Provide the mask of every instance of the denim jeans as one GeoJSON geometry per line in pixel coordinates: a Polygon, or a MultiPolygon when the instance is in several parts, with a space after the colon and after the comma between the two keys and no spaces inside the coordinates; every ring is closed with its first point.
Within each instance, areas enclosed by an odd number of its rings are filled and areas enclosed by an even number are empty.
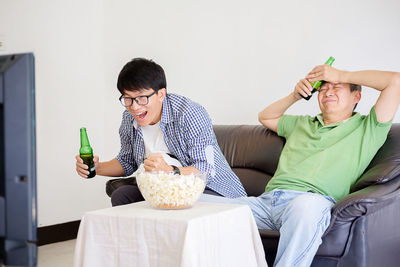
{"type": "Polygon", "coordinates": [[[310,266],[319,246],[322,242],[321,237],[328,226],[330,222],[330,211],[335,202],[331,197],[309,192],[302,192],[290,190],[274,190],[257,197],[245,197],[233,199],[208,195],[203,194],[199,201],[238,204],[243,204],[248,205],[251,209],[257,225],[259,229],[276,230],[280,232],[280,237],[278,249],[274,265],[278,267],[299,266],[310,266]]]}

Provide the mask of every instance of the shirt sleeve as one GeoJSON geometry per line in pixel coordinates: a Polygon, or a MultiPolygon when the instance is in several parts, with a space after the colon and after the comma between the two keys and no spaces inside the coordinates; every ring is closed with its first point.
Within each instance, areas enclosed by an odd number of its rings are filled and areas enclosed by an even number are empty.
{"type": "Polygon", "coordinates": [[[384,123],[378,122],[375,110],[375,106],[373,106],[370,111],[365,120],[365,135],[369,137],[369,139],[365,138],[364,143],[368,141],[369,146],[365,146],[368,148],[368,153],[365,154],[375,154],[377,151],[383,144],[387,138],[387,135],[391,127],[392,123],[392,121],[384,123]]]}
{"type": "Polygon", "coordinates": [[[370,124],[375,126],[384,128],[388,128],[390,129],[393,120],[390,121],[385,123],[382,123],[378,121],[375,108],[375,104],[371,109],[370,112],[368,116],[368,120],[370,124]]]}
{"type": "Polygon", "coordinates": [[[123,117],[121,125],[119,131],[121,146],[119,153],[116,158],[124,169],[124,176],[129,176],[137,169],[136,162],[134,161],[133,154],[132,136],[133,132],[133,125],[130,121],[128,111],[124,111],[123,117]]]}
{"type": "Polygon", "coordinates": [[[203,107],[199,105],[194,107],[184,116],[183,127],[189,160],[189,166],[192,166],[203,172],[210,174],[209,177],[213,177],[212,173],[215,172],[215,157],[215,153],[219,151],[216,147],[212,124],[211,120],[203,107]]]}
{"type": "Polygon", "coordinates": [[[298,121],[301,117],[301,116],[288,115],[284,115],[279,119],[278,124],[277,134],[280,136],[287,138],[294,129],[295,128],[298,121]]]}

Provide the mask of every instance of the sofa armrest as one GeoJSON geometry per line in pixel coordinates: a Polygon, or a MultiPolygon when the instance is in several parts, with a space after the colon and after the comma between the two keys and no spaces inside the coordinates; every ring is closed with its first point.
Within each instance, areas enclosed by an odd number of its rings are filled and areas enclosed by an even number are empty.
{"type": "Polygon", "coordinates": [[[130,177],[126,178],[120,178],[108,180],[106,184],[106,193],[110,198],[113,192],[114,191],[121,186],[128,185],[133,185],[137,186],[136,179],[136,177],[130,177]]]}
{"type": "Polygon", "coordinates": [[[395,201],[400,201],[400,175],[386,183],[368,186],[358,191],[352,193],[342,199],[332,208],[331,214],[331,222],[327,230],[325,231],[324,236],[330,232],[341,226],[352,222],[360,216],[371,214],[379,210],[383,206],[389,205],[395,201]]]}

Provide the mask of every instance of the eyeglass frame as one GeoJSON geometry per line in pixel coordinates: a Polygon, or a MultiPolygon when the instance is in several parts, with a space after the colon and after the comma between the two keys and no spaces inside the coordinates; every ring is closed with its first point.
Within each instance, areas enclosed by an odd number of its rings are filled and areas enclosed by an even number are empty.
{"type": "Polygon", "coordinates": [[[155,91],[149,95],[133,97],[124,97],[122,94],[119,98],[119,102],[125,107],[129,107],[133,105],[133,101],[135,101],[138,105],[143,106],[148,105],[149,102],[149,98],[158,92],[155,91]],[[123,99],[131,99],[131,104],[126,106],[126,104],[125,106],[121,100],[123,99]],[[142,98],[140,97],[145,97],[147,101],[146,100],[146,104],[140,104],[137,99],[138,98],[142,98]]]}

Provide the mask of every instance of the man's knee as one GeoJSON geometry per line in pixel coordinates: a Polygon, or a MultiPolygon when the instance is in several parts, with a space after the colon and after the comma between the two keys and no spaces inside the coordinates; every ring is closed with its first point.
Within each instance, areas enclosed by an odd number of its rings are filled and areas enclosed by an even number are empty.
{"type": "Polygon", "coordinates": [[[116,206],[128,204],[136,202],[143,201],[144,199],[139,190],[137,186],[131,185],[126,185],[118,188],[113,192],[111,196],[111,200],[112,206],[116,206]]]}
{"type": "Polygon", "coordinates": [[[331,208],[334,204],[323,196],[318,194],[311,193],[301,195],[293,199],[288,205],[285,212],[288,216],[293,216],[297,220],[299,224],[309,224],[310,226],[314,224],[322,224],[327,227],[329,224],[330,216],[330,212],[331,208]]]}

